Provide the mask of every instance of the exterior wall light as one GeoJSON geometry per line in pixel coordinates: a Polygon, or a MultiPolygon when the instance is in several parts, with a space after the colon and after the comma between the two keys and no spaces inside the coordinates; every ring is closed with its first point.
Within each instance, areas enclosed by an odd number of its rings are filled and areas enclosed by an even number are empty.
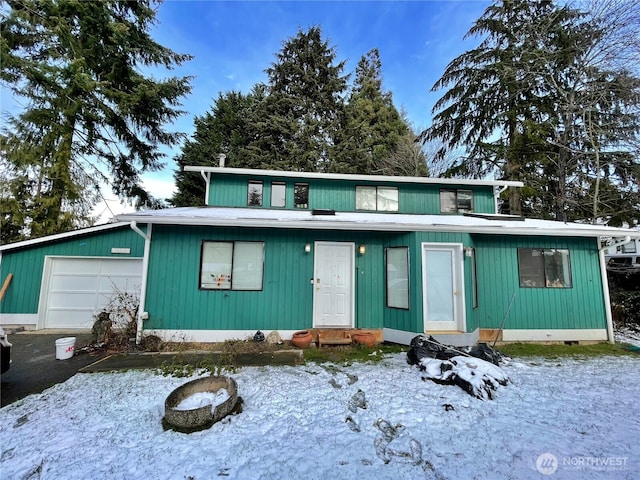
{"type": "Polygon", "coordinates": [[[364,255],[366,252],[366,245],[363,244],[359,246],[358,251],[360,255],[364,255]]]}
{"type": "Polygon", "coordinates": [[[473,257],[474,253],[474,248],[472,247],[465,247],[464,250],[465,256],[468,257],[473,257]]]}
{"type": "Polygon", "coordinates": [[[306,243],[304,249],[305,253],[310,253],[311,251],[311,245],[310,243],[306,243]]]}

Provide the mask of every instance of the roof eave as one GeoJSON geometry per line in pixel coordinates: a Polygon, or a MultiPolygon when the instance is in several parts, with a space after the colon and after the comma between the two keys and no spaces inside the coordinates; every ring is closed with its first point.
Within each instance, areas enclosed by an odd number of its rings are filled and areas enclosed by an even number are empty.
{"type": "Polygon", "coordinates": [[[327,221],[315,218],[308,220],[241,219],[211,219],[192,217],[150,217],[122,215],[118,217],[124,221],[134,220],[140,223],[149,223],[169,225],[233,227],[252,227],[288,229],[331,230],[409,232],[413,231],[466,233],[475,234],[524,236],[528,235],[541,236],[539,235],[554,236],[583,237],[591,238],[632,236],[640,238],[640,232],[635,233],[617,230],[568,228],[552,229],[546,229],[537,227],[505,226],[484,226],[437,224],[416,224],[376,222],[327,221]]]}
{"type": "Polygon", "coordinates": [[[344,180],[359,181],[374,181],[404,183],[441,184],[452,185],[489,186],[507,186],[520,187],[524,186],[523,182],[518,181],[496,180],[483,180],[442,178],[403,176],[393,176],[350,174],[325,173],[311,172],[296,172],[273,170],[232,168],[222,167],[190,166],[186,166],[182,169],[187,172],[197,172],[227,174],[257,176],[262,176],[296,178],[344,180]]]}
{"type": "Polygon", "coordinates": [[[0,246],[0,252],[33,246],[41,243],[45,243],[93,233],[116,228],[122,228],[128,225],[128,222],[123,222],[118,222],[105,224],[57,234],[7,244],[0,246]]]}

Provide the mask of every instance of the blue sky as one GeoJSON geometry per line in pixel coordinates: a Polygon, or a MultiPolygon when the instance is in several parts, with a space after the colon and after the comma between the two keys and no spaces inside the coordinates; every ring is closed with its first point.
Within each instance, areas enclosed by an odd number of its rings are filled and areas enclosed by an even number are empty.
{"type": "MultiPolygon", "coordinates": [[[[164,2],[158,9],[158,22],[152,33],[155,40],[179,53],[189,53],[195,58],[174,71],[173,75],[193,75],[192,92],[183,102],[183,109],[189,112],[174,124],[175,129],[189,134],[193,133],[193,117],[207,112],[220,92],[238,90],[247,93],[255,83],[266,81],[265,69],[273,62],[284,41],[296,35],[299,29],[305,30],[312,26],[321,26],[324,37],[335,48],[337,61],[346,60],[345,73],[352,73],[359,59],[372,48],[378,48],[381,56],[384,87],[393,94],[395,105],[404,109],[416,129],[421,130],[430,124],[432,106],[442,93],[429,91],[451,60],[461,53],[476,46],[479,40],[473,38],[463,41],[465,33],[491,2],[477,0],[399,1],[189,1],[173,0],[164,2]]],[[[149,187],[159,196],[169,195],[175,165],[171,159],[180,149],[169,150],[166,170],[145,176],[149,187]]],[[[157,75],[167,75],[158,70],[157,75]]]]}
{"type": "MultiPolygon", "coordinates": [[[[182,100],[182,108],[187,112],[169,128],[192,135],[194,117],[204,115],[221,92],[236,90],[246,93],[257,83],[267,81],[265,72],[286,40],[313,26],[320,26],[324,37],[335,50],[337,61],[346,60],[345,73],[352,73],[361,57],[373,48],[378,48],[381,56],[384,88],[392,93],[396,107],[404,109],[416,130],[420,131],[430,125],[432,105],[444,92],[430,92],[431,88],[451,60],[480,43],[478,38],[462,39],[475,21],[491,2],[483,0],[343,1],[273,1],[167,0],[158,7],[157,22],[150,33],[157,42],[179,53],[189,53],[195,58],[170,72],[163,69],[152,69],[154,77],[165,78],[170,75],[193,76],[191,94],[182,100]]],[[[145,187],[157,198],[169,198],[174,188],[173,177],[176,167],[172,158],[180,152],[180,147],[162,150],[167,154],[165,169],[142,176],[145,187]]],[[[2,111],[11,111],[16,107],[7,89],[2,89],[2,111]]],[[[129,208],[119,205],[108,187],[103,191],[115,213],[129,208]]],[[[103,207],[98,207],[98,212],[110,213],[103,207]]]]}

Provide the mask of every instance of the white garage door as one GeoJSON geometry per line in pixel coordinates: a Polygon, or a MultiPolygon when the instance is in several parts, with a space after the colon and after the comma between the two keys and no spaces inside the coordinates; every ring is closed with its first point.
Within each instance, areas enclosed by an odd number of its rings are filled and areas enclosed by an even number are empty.
{"type": "Polygon", "coordinates": [[[140,294],[142,259],[106,258],[49,258],[49,268],[45,268],[45,272],[48,276],[43,294],[44,303],[44,328],[77,328],[88,329],[92,327],[94,314],[110,302],[115,291],[140,294]]]}

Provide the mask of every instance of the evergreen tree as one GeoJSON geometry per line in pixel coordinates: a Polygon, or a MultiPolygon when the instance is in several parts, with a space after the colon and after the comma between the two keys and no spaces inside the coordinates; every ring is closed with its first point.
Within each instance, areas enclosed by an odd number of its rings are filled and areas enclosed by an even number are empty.
{"type": "Polygon", "coordinates": [[[480,177],[491,174],[511,180],[523,180],[529,187],[521,190],[512,189],[509,195],[509,212],[520,213],[523,199],[526,213],[562,220],[581,218],[612,218],[621,209],[639,210],[630,203],[618,204],[612,211],[612,204],[603,210],[599,208],[600,182],[604,180],[617,182],[622,188],[628,178],[637,179],[637,157],[633,154],[638,137],[638,80],[627,72],[611,70],[611,48],[601,46],[610,36],[604,24],[590,20],[586,13],[547,1],[502,0],[490,6],[470,30],[469,35],[486,34],[479,47],[463,54],[451,62],[433,89],[451,86],[436,105],[433,125],[421,135],[425,140],[440,139],[446,143],[440,155],[450,148],[465,146],[469,154],[451,171],[480,177]],[[589,197],[592,214],[586,215],[584,202],[589,197]]]}
{"type": "Polygon", "coordinates": [[[205,186],[199,173],[183,171],[184,166],[219,166],[219,154],[225,154],[225,165],[229,167],[252,168],[257,166],[248,163],[248,157],[246,150],[250,142],[250,134],[252,127],[249,123],[255,104],[261,100],[264,96],[263,88],[257,85],[249,95],[233,91],[219,95],[210,111],[201,117],[196,117],[194,121],[195,131],[191,139],[185,142],[181,153],[175,158],[178,168],[175,174],[177,190],[171,201],[174,206],[200,206],[204,204],[205,186]]]}
{"type": "MultiPolygon", "coordinates": [[[[28,211],[22,234],[30,236],[49,234],[87,223],[86,208],[76,215],[76,206],[85,204],[92,197],[86,194],[86,187],[93,189],[101,181],[107,181],[121,198],[136,198],[142,203],[151,203],[152,199],[140,185],[140,173],[160,169],[163,154],[158,150],[160,145],[174,146],[181,138],[180,134],[165,130],[164,125],[183,113],[177,109],[179,99],[191,90],[187,78],[171,78],[159,81],[141,73],[141,68],[159,66],[169,68],[190,59],[158,44],[148,34],[155,21],[155,2],[151,0],[128,2],[112,0],[96,2],[73,0],[8,0],[3,14],[0,41],[0,80],[27,104],[22,112],[8,121],[6,160],[15,167],[14,183],[21,181],[20,175],[26,175],[31,186],[20,193],[32,197],[33,212],[28,211]]],[[[10,197],[16,189],[4,189],[10,197]]],[[[17,199],[8,197],[7,204],[17,199]]]]}
{"type": "Polygon", "coordinates": [[[250,164],[266,168],[294,171],[325,171],[330,163],[331,153],[338,130],[338,120],[343,107],[343,97],[347,84],[347,77],[342,75],[345,62],[335,63],[336,51],[322,37],[321,27],[313,27],[306,31],[299,30],[296,36],[287,40],[276,56],[276,61],[266,71],[268,76],[267,95],[254,109],[252,119],[252,140],[247,150],[250,164]]]}
{"type": "Polygon", "coordinates": [[[391,155],[396,151],[401,140],[406,154],[406,141],[412,135],[409,126],[394,106],[391,93],[383,90],[382,81],[382,67],[378,49],[371,49],[358,63],[355,74],[354,84],[342,117],[341,126],[335,148],[335,158],[328,170],[335,172],[368,174],[379,173],[394,174],[394,165],[398,167],[398,172],[407,173],[406,165],[400,166],[397,156],[392,162],[391,155]]]}
{"type": "MultiPolygon", "coordinates": [[[[496,175],[508,180],[525,180],[524,173],[532,170],[532,151],[520,149],[522,145],[537,144],[536,131],[530,127],[543,121],[545,108],[544,88],[531,73],[532,65],[545,54],[553,51],[555,38],[551,35],[543,42],[532,42],[533,18],[552,19],[551,28],[564,24],[575,16],[574,10],[556,8],[550,0],[503,0],[491,5],[473,25],[467,36],[486,35],[478,47],[462,54],[451,62],[431,90],[436,90],[450,86],[449,90],[435,103],[433,125],[422,133],[423,140],[441,139],[446,145],[437,155],[444,156],[447,148],[466,146],[468,153],[463,162],[453,168],[452,173],[478,177],[496,175]]],[[[520,191],[514,188],[509,190],[509,212],[521,213],[520,191]]]]}

